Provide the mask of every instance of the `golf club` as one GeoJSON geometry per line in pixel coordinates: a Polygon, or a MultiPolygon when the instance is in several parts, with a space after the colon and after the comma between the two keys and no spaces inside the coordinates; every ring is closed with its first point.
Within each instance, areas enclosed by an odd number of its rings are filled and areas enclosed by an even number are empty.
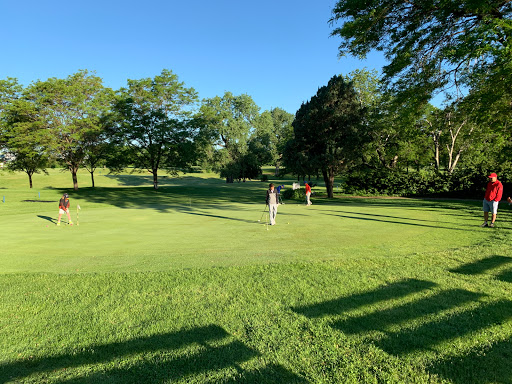
{"type": "Polygon", "coordinates": [[[263,218],[263,216],[267,210],[267,205],[266,205],[259,220],[258,219],[258,223],[259,221],[260,223],[263,218]]]}

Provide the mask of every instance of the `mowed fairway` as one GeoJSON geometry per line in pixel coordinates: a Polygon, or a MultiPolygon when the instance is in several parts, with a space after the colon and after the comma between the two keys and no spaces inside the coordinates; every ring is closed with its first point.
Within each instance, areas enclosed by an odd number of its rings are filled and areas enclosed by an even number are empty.
{"type": "MultiPolygon", "coordinates": [[[[165,382],[277,382],[354,382],[442,382],[465,383],[512,382],[512,372],[507,365],[512,354],[512,260],[508,238],[512,232],[510,207],[501,203],[497,229],[482,229],[480,202],[435,200],[338,197],[332,200],[314,196],[310,208],[297,201],[287,201],[279,209],[276,226],[265,226],[264,201],[268,183],[254,181],[229,185],[211,174],[188,174],[178,178],[160,177],[160,189],[154,192],[147,174],[96,175],[96,188],[91,188],[88,173],[79,174],[80,191],[72,191],[70,174],[52,171],[49,176],[35,175],[33,190],[28,189],[25,174],[0,173],[0,227],[0,284],[0,382],[116,383],[165,382]],[[75,222],[79,203],[79,226],[55,226],[59,197],[64,191],[70,194],[72,218],[75,222]]],[[[293,180],[275,180],[290,189],[293,180]]]]}

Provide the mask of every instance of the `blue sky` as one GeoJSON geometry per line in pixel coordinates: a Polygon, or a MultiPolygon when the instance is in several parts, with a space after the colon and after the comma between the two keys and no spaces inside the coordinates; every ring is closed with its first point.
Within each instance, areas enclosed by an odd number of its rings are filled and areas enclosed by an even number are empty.
{"type": "Polygon", "coordinates": [[[251,96],[262,111],[279,106],[292,114],[335,74],[346,74],[358,68],[381,69],[385,63],[382,54],[373,54],[363,61],[353,58],[338,58],[339,39],[328,37],[333,27],[328,23],[335,0],[230,1],[226,0],[166,1],[160,0],[130,1],[105,0],[75,1],[12,1],[0,0],[0,38],[2,43],[0,63],[0,79],[15,77],[24,85],[39,79],[44,80],[50,77],[64,78],[80,69],[92,70],[104,80],[104,85],[117,89],[126,85],[126,80],[153,77],[166,68],[172,70],[186,86],[195,88],[201,99],[221,95],[227,90],[235,94],[245,93],[251,96]]]}

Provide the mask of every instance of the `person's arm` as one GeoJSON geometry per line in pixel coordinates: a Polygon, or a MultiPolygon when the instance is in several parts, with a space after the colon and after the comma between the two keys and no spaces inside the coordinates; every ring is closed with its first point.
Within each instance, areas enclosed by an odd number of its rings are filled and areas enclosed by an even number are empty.
{"type": "Polygon", "coordinates": [[[503,193],[503,185],[500,183],[498,187],[496,201],[501,201],[503,193]]]}

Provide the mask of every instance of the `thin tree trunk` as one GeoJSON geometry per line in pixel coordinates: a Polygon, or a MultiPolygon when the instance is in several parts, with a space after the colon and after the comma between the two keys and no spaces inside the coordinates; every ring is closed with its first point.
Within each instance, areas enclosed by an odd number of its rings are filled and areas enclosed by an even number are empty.
{"type": "Polygon", "coordinates": [[[153,169],[152,174],[153,172],[153,179],[154,189],[157,190],[158,188],[158,169],[153,169]]]}
{"type": "Polygon", "coordinates": [[[32,190],[33,187],[32,176],[33,172],[26,172],[29,178],[29,185],[32,190]]]}
{"type": "Polygon", "coordinates": [[[92,186],[94,189],[95,185],[94,176],[94,171],[92,171],[91,173],[90,171],[91,177],[92,186]]]}
{"type": "Polygon", "coordinates": [[[73,187],[75,191],[78,190],[78,184],[77,175],[78,167],[72,166],[71,169],[72,176],[73,182],[73,187]]]}

